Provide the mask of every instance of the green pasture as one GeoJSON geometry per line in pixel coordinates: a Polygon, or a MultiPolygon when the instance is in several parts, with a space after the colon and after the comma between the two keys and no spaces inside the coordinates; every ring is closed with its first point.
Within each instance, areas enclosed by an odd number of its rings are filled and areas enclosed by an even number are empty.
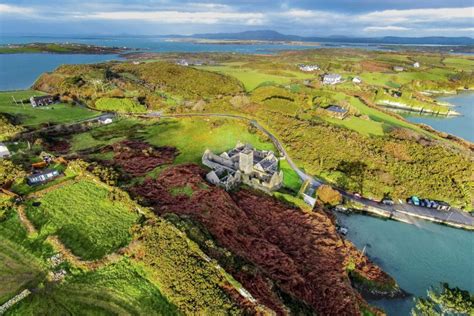
{"type": "Polygon", "coordinates": [[[12,95],[17,101],[26,100],[33,96],[43,95],[45,93],[31,90],[23,90],[19,91],[10,91],[0,92],[0,113],[11,115],[18,119],[23,126],[35,126],[47,123],[68,123],[91,118],[98,115],[98,113],[82,107],[68,104],[54,104],[49,106],[33,108],[29,103],[17,105],[13,102],[12,95]]]}
{"type": "Polygon", "coordinates": [[[110,111],[122,113],[127,113],[146,112],[146,107],[140,104],[131,99],[123,98],[111,98],[106,97],[98,99],[95,103],[95,108],[102,111],[110,111]]]}
{"type": "Polygon", "coordinates": [[[273,144],[260,136],[256,133],[249,132],[248,125],[236,119],[210,118],[181,118],[179,119],[166,119],[147,128],[147,133],[146,140],[153,145],[160,146],[173,146],[177,148],[180,153],[174,163],[180,163],[191,162],[200,163],[202,155],[207,148],[216,153],[220,153],[234,147],[238,141],[251,144],[258,149],[274,149],[273,144]]]}
{"type": "Polygon", "coordinates": [[[38,207],[29,202],[27,209],[27,215],[38,229],[40,236],[57,235],[64,244],[75,254],[85,259],[98,259],[128,244],[131,239],[129,230],[139,216],[132,211],[127,201],[113,200],[108,188],[88,180],[80,180],[66,184],[47,193],[37,201],[41,203],[38,207]]]}
{"type": "Polygon", "coordinates": [[[148,280],[145,272],[138,265],[127,259],[123,259],[118,262],[99,269],[95,271],[79,272],[67,277],[63,283],[40,289],[21,302],[10,310],[10,315],[36,315],[40,314],[49,315],[180,315],[176,307],[163,296],[159,288],[148,280]]]}
{"type": "Polygon", "coordinates": [[[282,71],[281,75],[271,74],[266,73],[256,69],[246,68],[234,65],[235,64],[227,64],[229,65],[213,66],[202,66],[198,68],[222,73],[236,78],[243,83],[246,91],[251,91],[260,85],[264,83],[271,82],[277,84],[285,84],[289,83],[293,80],[297,80],[313,78],[315,75],[294,71],[282,71]]]}

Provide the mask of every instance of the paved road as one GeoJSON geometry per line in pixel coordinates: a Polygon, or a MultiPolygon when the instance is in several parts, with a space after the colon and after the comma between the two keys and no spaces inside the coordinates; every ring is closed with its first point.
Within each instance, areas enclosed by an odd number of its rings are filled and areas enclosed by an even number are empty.
{"type": "MultiPolygon", "coordinates": [[[[396,204],[392,206],[388,206],[372,200],[364,198],[359,198],[347,191],[339,190],[344,197],[355,201],[365,205],[395,214],[412,216],[429,220],[437,221],[441,221],[447,224],[453,224],[456,226],[464,226],[474,229],[474,217],[458,209],[453,208],[449,211],[440,211],[423,207],[419,207],[404,203],[396,204]]],[[[307,174],[298,168],[285,149],[282,144],[272,133],[262,126],[255,120],[239,115],[231,114],[209,113],[185,114],[169,114],[163,115],[159,112],[155,112],[139,116],[146,117],[176,118],[183,117],[216,117],[233,118],[246,121],[254,126],[264,133],[271,139],[275,146],[286,159],[291,167],[303,181],[309,180],[313,186],[317,187],[324,182],[307,174]]]]}

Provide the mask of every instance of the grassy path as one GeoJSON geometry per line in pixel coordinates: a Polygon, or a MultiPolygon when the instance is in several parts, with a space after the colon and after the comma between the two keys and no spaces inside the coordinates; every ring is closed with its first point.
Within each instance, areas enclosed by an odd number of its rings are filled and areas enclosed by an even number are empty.
{"type": "Polygon", "coordinates": [[[27,217],[25,212],[25,208],[24,205],[20,205],[15,209],[17,209],[17,213],[20,220],[22,224],[25,228],[27,231],[28,235],[35,235],[39,232],[37,230],[31,222],[27,217]]]}

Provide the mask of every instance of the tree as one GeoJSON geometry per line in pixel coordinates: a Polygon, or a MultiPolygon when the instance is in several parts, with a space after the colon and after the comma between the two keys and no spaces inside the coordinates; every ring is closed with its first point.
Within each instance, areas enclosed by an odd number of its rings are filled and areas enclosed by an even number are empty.
{"type": "Polygon", "coordinates": [[[355,183],[357,190],[361,193],[363,192],[364,184],[365,174],[367,170],[367,164],[363,162],[359,161],[341,161],[335,170],[337,170],[343,173],[355,183]]]}
{"type": "Polygon", "coordinates": [[[14,180],[22,178],[26,176],[26,173],[19,166],[14,164],[12,161],[5,159],[0,159],[0,186],[3,186],[8,184],[14,181],[14,180]]]}
{"type": "Polygon", "coordinates": [[[412,315],[417,316],[452,315],[474,315],[474,295],[472,295],[467,291],[456,287],[452,288],[446,283],[442,283],[440,287],[430,289],[427,294],[427,298],[416,298],[416,304],[412,311],[412,315]]]}
{"type": "Polygon", "coordinates": [[[327,185],[322,185],[318,188],[317,193],[318,198],[325,204],[328,204],[334,206],[341,203],[342,199],[342,195],[338,191],[327,185]]]}

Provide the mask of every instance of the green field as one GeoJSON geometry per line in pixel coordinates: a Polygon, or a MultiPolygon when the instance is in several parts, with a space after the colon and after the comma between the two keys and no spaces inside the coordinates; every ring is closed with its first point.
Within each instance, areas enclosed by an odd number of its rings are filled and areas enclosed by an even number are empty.
{"type": "Polygon", "coordinates": [[[164,297],[158,288],[147,279],[147,275],[140,267],[129,260],[123,259],[118,262],[97,270],[88,272],[78,272],[74,275],[67,278],[65,282],[57,285],[50,285],[37,291],[10,310],[7,314],[12,315],[131,315],[180,315],[175,306],[164,297]]]}
{"type": "Polygon", "coordinates": [[[22,225],[14,209],[8,209],[5,216],[0,222],[0,305],[26,288],[33,287],[42,281],[46,274],[45,265],[41,257],[51,255],[52,249],[48,246],[44,244],[42,240],[27,237],[27,233],[25,229],[22,225]]]}
{"type": "Polygon", "coordinates": [[[300,72],[292,71],[288,71],[284,72],[280,75],[268,74],[261,71],[249,68],[241,68],[232,64],[227,65],[217,66],[202,66],[197,68],[218,72],[225,74],[236,78],[244,84],[246,91],[251,91],[260,85],[264,83],[286,84],[296,79],[303,79],[312,78],[315,76],[310,74],[300,72]]]}
{"type": "Polygon", "coordinates": [[[133,100],[124,98],[99,98],[95,103],[95,108],[102,111],[110,111],[122,113],[131,113],[144,112],[147,110],[144,106],[137,103],[133,100]]]}
{"type": "Polygon", "coordinates": [[[45,275],[44,268],[39,260],[28,251],[18,244],[0,236],[0,279],[1,283],[0,290],[0,305],[19,293],[24,289],[35,285],[43,279],[45,275]]]}
{"type": "Polygon", "coordinates": [[[279,165],[280,169],[284,172],[283,181],[284,186],[289,188],[296,192],[298,192],[300,188],[302,183],[300,178],[293,169],[289,165],[287,160],[280,160],[279,165]]]}
{"type": "Polygon", "coordinates": [[[220,153],[234,147],[238,141],[251,144],[258,149],[267,149],[274,150],[273,144],[265,139],[263,139],[257,134],[249,133],[247,125],[235,119],[209,118],[182,118],[178,119],[168,119],[151,126],[147,130],[146,140],[153,145],[162,146],[174,146],[181,152],[174,163],[180,163],[191,162],[200,163],[202,155],[206,149],[210,149],[216,153],[220,153]]]}
{"type": "Polygon", "coordinates": [[[85,259],[97,259],[128,244],[131,239],[129,230],[136,221],[138,217],[127,204],[127,198],[120,200],[113,200],[112,193],[104,186],[95,183],[89,180],[81,180],[70,182],[46,194],[38,200],[41,204],[36,207],[29,203],[26,214],[38,229],[41,236],[58,235],[61,241],[75,254],[85,259]]]}
{"type": "Polygon", "coordinates": [[[16,105],[12,99],[13,95],[17,101],[29,99],[32,96],[42,95],[43,93],[31,90],[25,90],[23,91],[12,91],[0,92],[0,114],[3,113],[12,115],[20,121],[22,126],[35,126],[47,123],[66,123],[91,118],[98,115],[98,113],[82,107],[69,105],[70,104],[54,104],[49,106],[33,108],[29,103],[21,105],[16,105]]]}
{"type": "Polygon", "coordinates": [[[249,131],[248,125],[236,119],[210,118],[192,118],[164,119],[156,123],[151,124],[146,122],[132,119],[124,119],[109,125],[99,127],[91,131],[75,135],[72,141],[72,150],[81,150],[98,146],[107,145],[117,142],[129,137],[139,137],[155,146],[175,146],[180,153],[174,163],[196,162],[200,163],[202,155],[207,148],[217,152],[221,152],[234,147],[238,141],[251,144],[260,149],[274,149],[273,144],[260,135],[249,131]]]}

